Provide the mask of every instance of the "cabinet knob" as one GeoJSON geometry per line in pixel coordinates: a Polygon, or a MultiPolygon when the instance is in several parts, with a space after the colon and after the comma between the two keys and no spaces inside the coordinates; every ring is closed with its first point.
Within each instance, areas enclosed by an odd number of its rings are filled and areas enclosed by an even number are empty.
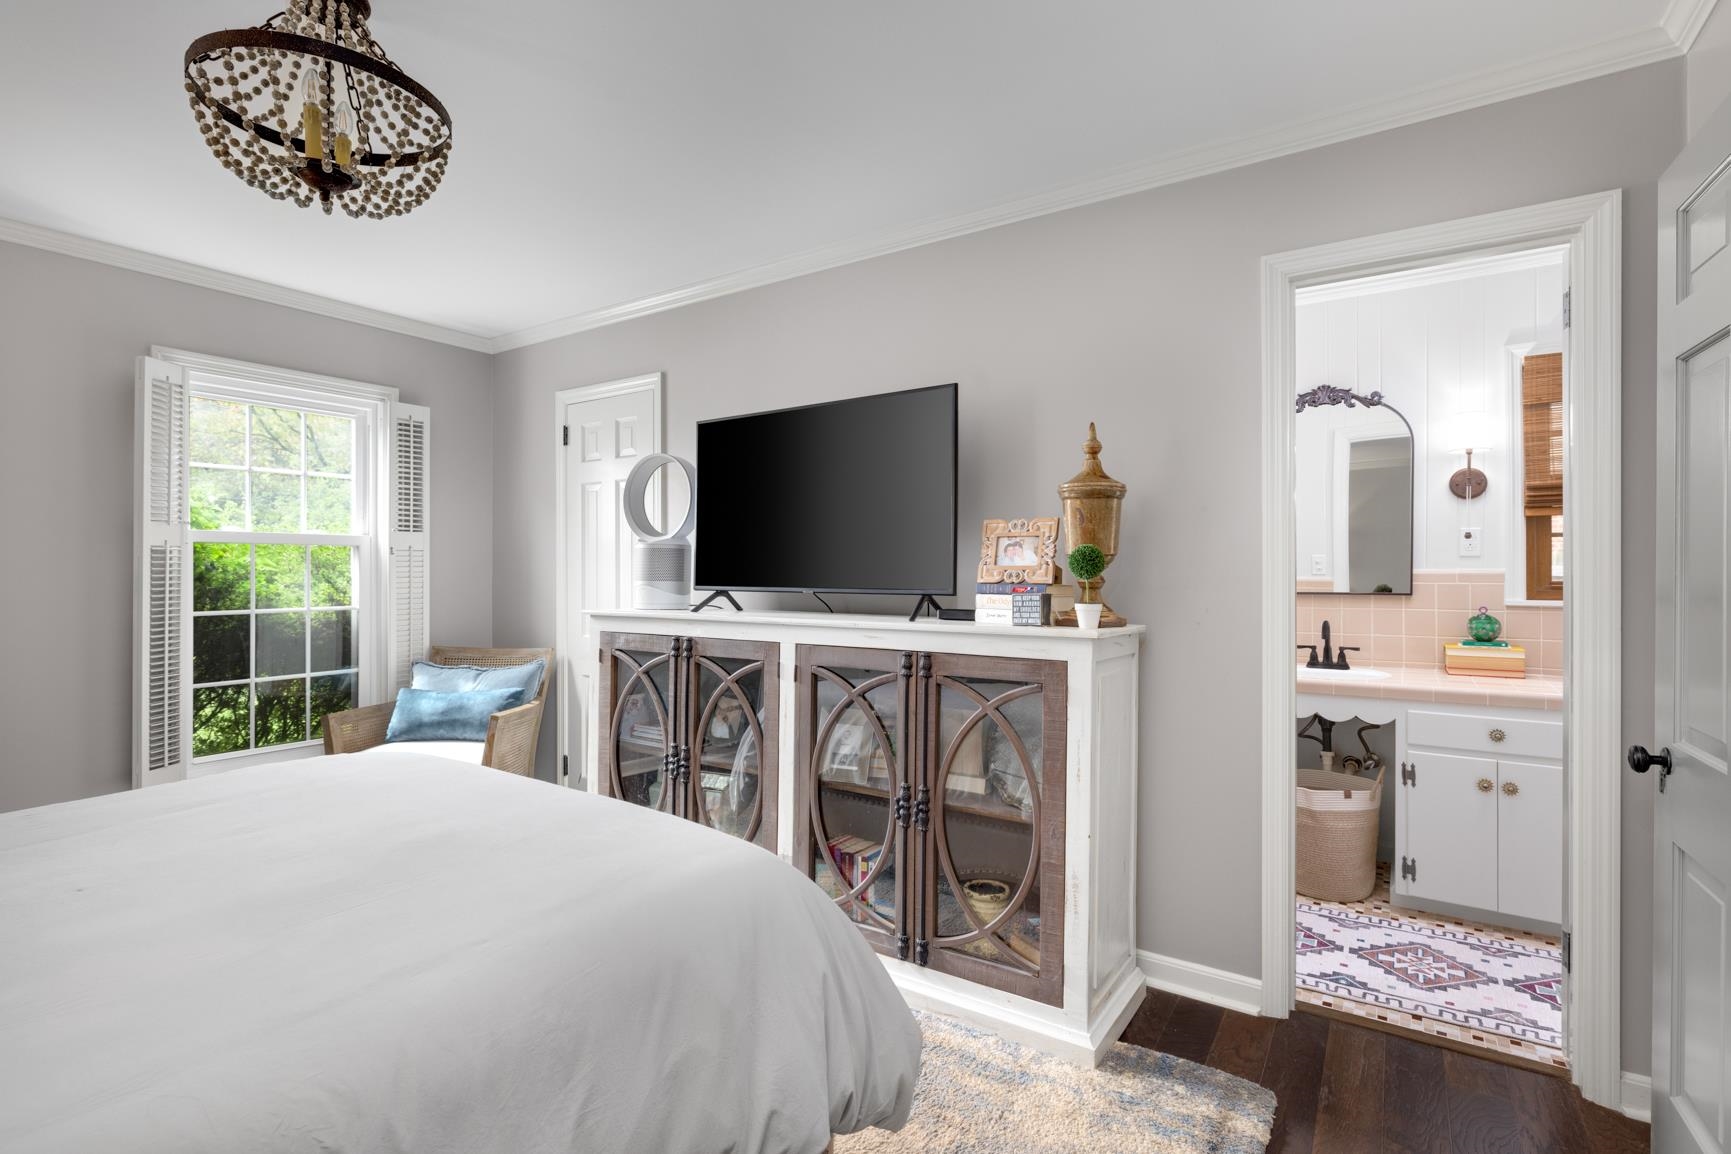
{"type": "Polygon", "coordinates": [[[1494,728],[1489,731],[1489,738],[1494,743],[1502,743],[1506,738],[1506,734],[1504,730],[1500,728],[1494,728]]]}
{"type": "Polygon", "coordinates": [[[1502,791],[1505,796],[1513,797],[1519,794],[1519,787],[1517,783],[1513,781],[1505,781],[1502,786],[1502,791]]]}
{"type": "Polygon", "coordinates": [[[1477,787],[1480,792],[1488,793],[1492,791],[1494,784],[1491,779],[1485,778],[1480,778],[1477,782],[1477,787]]]}

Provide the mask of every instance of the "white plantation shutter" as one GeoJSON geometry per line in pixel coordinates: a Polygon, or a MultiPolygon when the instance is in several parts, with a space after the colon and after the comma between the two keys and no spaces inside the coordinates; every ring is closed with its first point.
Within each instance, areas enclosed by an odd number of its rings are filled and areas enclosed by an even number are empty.
{"type": "Polygon", "coordinates": [[[141,356],[136,365],[135,461],[137,516],[135,524],[134,668],[134,722],[133,780],[134,788],[184,779],[191,760],[191,674],[187,633],[191,624],[190,551],[187,501],[189,400],[184,367],[141,356]]]}
{"type": "Polygon", "coordinates": [[[413,662],[423,657],[429,644],[428,563],[429,408],[394,402],[391,407],[390,492],[390,662],[387,699],[394,698],[396,690],[410,684],[413,662]]]}

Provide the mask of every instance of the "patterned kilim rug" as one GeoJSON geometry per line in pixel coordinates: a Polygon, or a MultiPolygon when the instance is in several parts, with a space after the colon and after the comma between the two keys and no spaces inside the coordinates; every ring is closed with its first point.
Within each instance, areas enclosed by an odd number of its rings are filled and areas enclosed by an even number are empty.
{"type": "Polygon", "coordinates": [[[1562,961],[1554,939],[1388,907],[1384,888],[1365,903],[1338,903],[1299,897],[1297,904],[1297,964],[1299,1000],[1544,1063],[1563,1065],[1561,997],[1562,961]]]}
{"type": "Polygon", "coordinates": [[[1090,1070],[943,1017],[917,1012],[924,1039],[922,1068],[910,1120],[897,1134],[875,1129],[834,1139],[835,1154],[1213,1154],[1262,1154],[1269,1140],[1276,1099],[1271,1092],[1235,1076],[1151,1050],[1122,1043],[1113,1044],[1098,1068],[1090,1070]]]}

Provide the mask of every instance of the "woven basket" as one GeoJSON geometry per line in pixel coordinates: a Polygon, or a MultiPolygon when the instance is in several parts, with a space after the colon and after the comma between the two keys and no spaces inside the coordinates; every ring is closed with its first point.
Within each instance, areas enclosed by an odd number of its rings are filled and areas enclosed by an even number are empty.
{"type": "Polygon", "coordinates": [[[1375,884],[1375,871],[1384,769],[1380,764],[1374,779],[1315,769],[1298,768],[1296,822],[1297,890],[1302,895],[1323,900],[1358,901],[1370,896],[1375,884]]]}

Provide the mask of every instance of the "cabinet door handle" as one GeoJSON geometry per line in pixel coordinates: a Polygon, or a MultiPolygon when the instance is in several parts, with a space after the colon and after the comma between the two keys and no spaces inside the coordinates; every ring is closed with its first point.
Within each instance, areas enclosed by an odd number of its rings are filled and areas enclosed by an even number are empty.
{"type": "Polygon", "coordinates": [[[1481,792],[1488,793],[1492,791],[1494,787],[1493,781],[1488,778],[1480,778],[1477,782],[1477,789],[1481,792]]]}
{"type": "Polygon", "coordinates": [[[1504,730],[1500,728],[1494,728],[1489,731],[1489,738],[1494,743],[1502,743],[1506,738],[1506,734],[1504,730]]]}
{"type": "Polygon", "coordinates": [[[1517,783],[1513,781],[1505,781],[1502,786],[1502,791],[1505,796],[1513,797],[1519,794],[1519,787],[1517,783]]]}

